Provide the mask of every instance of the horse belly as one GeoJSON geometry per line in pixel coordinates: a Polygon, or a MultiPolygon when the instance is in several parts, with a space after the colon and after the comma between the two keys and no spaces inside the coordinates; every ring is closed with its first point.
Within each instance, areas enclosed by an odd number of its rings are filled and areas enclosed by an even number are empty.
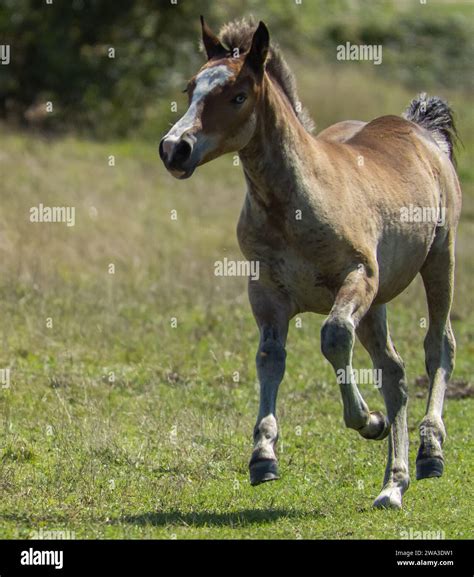
{"type": "Polygon", "coordinates": [[[423,265],[429,252],[432,241],[434,237],[435,227],[427,225],[415,235],[400,237],[394,243],[383,243],[378,252],[379,274],[379,287],[375,303],[387,303],[405,290],[414,279],[423,265]]]}

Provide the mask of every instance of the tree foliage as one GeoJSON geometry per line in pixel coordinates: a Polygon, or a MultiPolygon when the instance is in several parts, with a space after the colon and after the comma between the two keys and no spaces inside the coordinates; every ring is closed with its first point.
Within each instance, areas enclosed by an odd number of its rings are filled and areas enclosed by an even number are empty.
{"type": "Polygon", "coordinates": [[[472,45],[468,19],[454,12],[440,18],[426,8],[424,13],[397,12],[392,3],[382,3],[376,11],[371,2],[340,0],[316,0],[298,5],[294,0],[276,0],[265,2],[254,0],[177,0],[176,5],[170,0],[51,0],[2,0],[0,7],[0,44],[10,45],[11,59],[9,66],[0,65],[0,117],[15,123],[29,123],[56,130],[72,129],[101,137],[121,136],[136,132],[147,136],[165,128],[171,97],[184,87],[186,77],[196,71],[203,58],[198,52],[199,16],[202,12],[215,28],[230,19],[251,13],[267,22],[273,35],[285,49],[304,57],[309,53],[314,60],[333,54],[335,45],[340,42],[383,43],[385,58],[383,72],[402,82],[415,85],[422,79],[425,89],[436,83],[469,87],[471,75],[466,73],[472,61],[472,45]],[[53,102],[54,114],[46,114],[44,103],[53,102]]]}

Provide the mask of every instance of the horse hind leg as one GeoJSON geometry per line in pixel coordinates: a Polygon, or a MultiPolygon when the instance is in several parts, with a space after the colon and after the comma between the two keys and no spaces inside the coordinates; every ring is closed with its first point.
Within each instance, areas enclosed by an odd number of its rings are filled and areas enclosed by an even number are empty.
{"type": "Polygon", "coordinates": [[[420,425],[420,437],[421,441],[416,462],[417,479],[442,476],[444,466],[442,446],[446,436],[442,415],[445,392],[454,367],[455,349],[455,341],[449,318],[453,295],[454,275],[454,236],[448,236],[444,246],[432,249],[421,271],[427,298],[429,317],[429,328],[424,343],[426,368],[429,378],[429,392],[426,413],[420,425]]]}
{"type": "Polygon", "coordinates": [[[404,364],[393,344],[389,333],[385,305],[373,305],[361,321],[357,331],[357,336],[370,355],[375,369],[380,369],[382,378],[381,391],[386,405],[388,420],[391,426],[389,435],[388,458],[382,491],[374,502],[374,507],[387,508],[401,508],[403,495],[409,485],[408,451],[409,445],[407,419],[407,404],[408,398],[404,364]]]}

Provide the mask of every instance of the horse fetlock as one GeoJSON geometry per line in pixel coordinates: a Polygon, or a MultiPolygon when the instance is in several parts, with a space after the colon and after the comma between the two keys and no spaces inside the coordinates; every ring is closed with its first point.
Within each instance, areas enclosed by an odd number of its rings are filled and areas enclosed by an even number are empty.
{"type": "Polygon", "coordinates": [[[353,410],[353,407],[348,407],[344,406],[344,422],[346,427],[359,431],[368,425],[370,419],[370,415],[368,410],[361,409],[356,411],[353,410]]]}
{"type": "Polygon", "coordinates": [[[442,448],[443,443],[446,437],[446,431],[441,419],[429,417],[423,420],[420,426],[420,437],[421,441],[416,460],[416,476],[417,480],[434,477],[438,477],[442,476],[444,469],[444,460],[442,448]]]}
{"type": "Polygon", "coordinates": [[[389,484],[398,486],[402,488],[403,492],[407,490],[410,484],[410,478],[408,468],[408,466],[402,464],[392,466],[387,479],[384,485],[385,486],[389,484]]]}
{"type": "Polygon", "coordinates": [[[427,436],[422,439],[420,444],[417,456],[417,461],[427,458],[436,458],[443,459],[442,445],[436,437],[432,436],[427,436]]]}
{"type": "Polygon", "coordinates": [[[272,438],[276,439],[278,432],[278,427],[275,415],[270,414],[264,417],[258,419],[256,424],[254,428],[254,437],[260,436],[264,436],[267,438],[272,438]]]}
{"type": "Polygon", "coordinates": [[[442,446],[446,438],[446,430],[443,422],[441,418],[425,417],[421,423],[419,428],[420,436],[420,451],[425,456],[442,456],[442,446]]]}
{"type": "Polygon", "coordinates": [[[370,414],[368,406],[358,392],[354,393],[351,389],[350,384],[339,385],[343,396],[344,406],[343,414],[345,426],[355,430],[359,430],[367,426],[370,420],[370,414]]]}
{"type": "Polygon", "coordinates": [[[275,447],[278,437],[276,418],[272,415],[268,415],[257,422],[254,431],[254,449],[249,464],[251,485],[256,485],[266,481],[278,479],[277,461],[275,453],[275,447]]]}
{"type": "Polygon", "coordinates": [[[255,426],[253,435],[254,439],[254,450],[260,449],[263,450],[269,449],[273,452],[274,447],[278,439],[278,431],[276,419],[273,415],[269,415],[259,420],[255,426]]]}

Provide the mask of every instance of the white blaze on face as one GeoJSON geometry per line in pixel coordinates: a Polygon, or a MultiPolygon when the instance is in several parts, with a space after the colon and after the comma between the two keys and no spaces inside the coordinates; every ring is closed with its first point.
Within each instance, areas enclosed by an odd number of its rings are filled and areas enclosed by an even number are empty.
{"type": "Polygon", "coordinates": [[[194,126],[199,105],[204,98],[216,88],[225,84],[234,73],[225,65],[219,65],[214,67],[208,68],[197,75],[196,79],[196,83],[191,103],[187,112],[171,129],[166,136],[166,140],[176,141],[180,140],[182,134],[194,126]]]}

